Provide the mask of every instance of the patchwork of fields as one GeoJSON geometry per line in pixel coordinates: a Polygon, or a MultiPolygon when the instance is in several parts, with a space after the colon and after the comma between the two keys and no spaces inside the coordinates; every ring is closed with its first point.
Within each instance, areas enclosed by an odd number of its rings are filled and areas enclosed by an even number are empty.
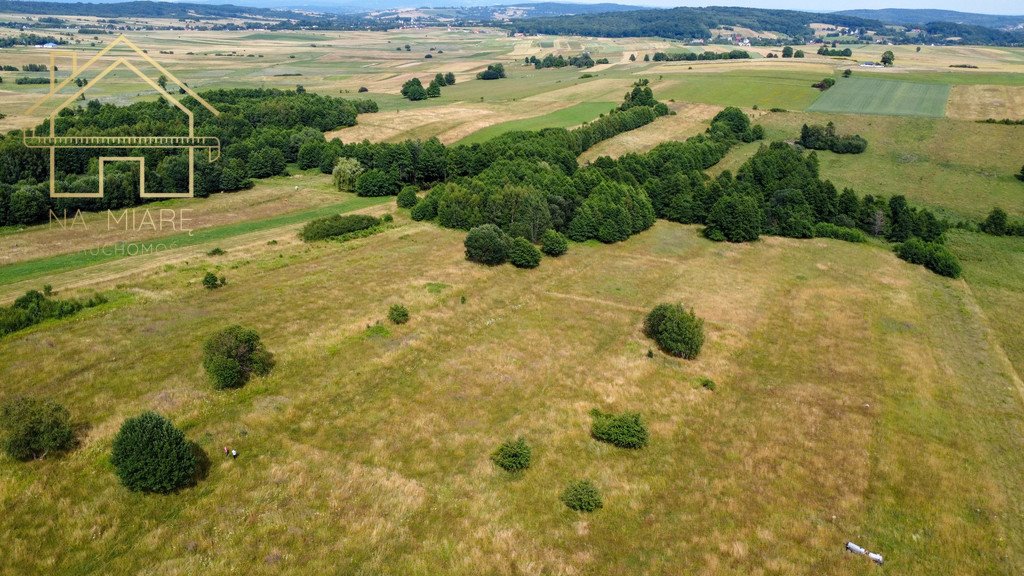
{"type": "MultiPolygon", "coordinates": [[[[32,574],[557,574],[561,575],[684,574],[960,575],[1024,573],[1024,316],[1023,240],[955,229],[945,241],[965,267],[962,279],[950,280],[898,259],[885,243],[767,237],[748,244],[712,243],[695,226],[663,221],[619,244],[572,243],[567,254],[531,270],[467,263],[462,233],[414,220],[390,198],[359,198],[334,188],[329,175],[290,166],[288,175],[258,181],[250,191],[150,204],[150,208],[194,208],[196,232],[122,234],[95,224],[86,231],[47,226],[0,229],[0,305],[48,284],[63,298],[105,292],[111,302],[0,338],[0,400],[15,394],[45,395],[71,408],[82,444],[65,456],[20,463],[0,454],[0,576],[32,574]],[[117,483],[109,460],[112,440],[123,420],[147,409],[168,415],[212,460],[200,484],[167,497],[131,493],[117,483]],[[235,323],[256,328],[277,360],[275,370],[235,391],[214,391],[202,370],[202,342],[214,331],[235,323]],[[643,333],[644,315],[661,302],[681,302],[704,318],[707,340],[699,358],[687,362],[656,353],[643,333]],[[302,243],[296,230],[310,218],[345,212],[395,217],[378,235],[342,242],[302,243]],[[620,450],[590,438],[590,409],[641,412],[651,440],[643,450],[620,450]],[[489,458],[498,443],[520,435],[533,445],[533,465],[524,475],[506,475],[489,458]],[[558,502],[565,484],[584,477],[601,487],[605,508],[585,516],[558,502]],[[884,568],[842,550],[849,539],[885,554],[884,568]],[[392,303],[409,307],[411,321],[397,326],[384,320],[392,303]],[[95,252],[121,242],[141,247],[136,255],[95,252]],[[228,278],[216,291],[202,287],[207,271],[228,278]],[[238,460],[220,457],[225,445],[241,451],[238,460]]],[[[803,61],[643,62],[643,53],[690,50],[684,43],[654,38],[509,37],[500,30],[455,28],[360,32],[140,32],[136,40],[197,89],[262,86],[376,100],[382,109],[328,135],[349,142],[438,138],[447,144],[481,142],[507,131],[576,126],[607,112],[643,77],[673,113],[599,143],[579,157],[580,165],[700,134],[724,106],[739,106],[765,128],[767,140],[794,141],[804,124],[826,124],[869,141],[862,155],[816,152],[822,177],[862,195],[897,195],[954,222],[978,222],[995,206],[1024,219],[1022,127],[976,123],[985,116],[1024,118],[1024,49],[897,46],[895,70],[862,72],[853,60],[809,56],[803,61]],[[535,70],[523,57],[586,50],[610,60],[583,79],[583,69],[535,70]],[[459,80],[439,97],[413,103],[398,96],[403,81],[452,71],[459,80]],[[475,74],[494,61],[506,65],[507,80],[476,81],[475,74]],[[828,75],[839,80],[828,92],[810,86],[828,75]],[[978,71],[950,70],[968,60],[978,71]]],[[[33,126],[40,118],[22,112],[47,87],[14,85],[15,72],[0,85],[0,129],[33,126]]],[[[121,75],[88,96],[128,102],[144,93],[121,75]]],[[[708,174],[734,173],[763,143],[738,144],[708,174]]],[[[0,51],[0,65],[41,62],[35,47],[0,51]]],[[[877,60],[880,46],[855,46],[854,59],[877,60]]]]}

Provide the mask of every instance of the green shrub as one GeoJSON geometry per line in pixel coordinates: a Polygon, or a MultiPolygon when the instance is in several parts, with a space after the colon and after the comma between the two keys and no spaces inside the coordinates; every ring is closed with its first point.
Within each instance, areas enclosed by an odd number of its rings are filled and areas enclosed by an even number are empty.
{"type": "Polygon", "coordinates": [[[758,240],[764,217],[760,206],[754,198],[744,195],[732,194],[720,198],[713,206],[707,218],[707,225],[703,234],[709,239],[717,241],[724,240],[731,242],[748,242],[758,240]]]}
{"type": "Polygon", "coordinates": [[[524,438],[521,437],[515,440],[509,440],[500,445],[491,456],[492,461],[501,468],[509,472],[520,472],[529,468],[531,462],[532,452],[531,448],[524,438]]]}
{"type": "Polygon", "coordinates": [[[961,266],[954,255],[943,245],[936,243],[926,242],[914,236],[896,247],[895,251],[899,258],[911,263],[922,265],[928,269],[940,275],[952,278],[958,278],[962,272],[961,266]]]}
{"type": "Polygon", "coordinates": [[[223,255],[227,252],[225,251],[219,247],[215,247],[207,252],[208,257],[209,256],[216,256],[223,255]]]}
{"type": "Polygon", "coordinates": [[[438,201],[436,196],[428,195],[417,202],[412,209],[410,213],[411,218],[415,221],[421,221],[432,220],[437,216],[438,210],[438,201]]]}
{"type": "Polygon", "coordinates": [[[378,226],[382,222],[377,218],[372,216],[359,214],[351,215],[334,215],[309,221],[299,232],[299,237],[306,242],[321,240],[344,235],[378,226]]]}
{"type": "Polygon", "coordinates": [[[409,310],[403,305],[399,304],[395,304],[389,307],[388,316],[390,321],[397,325],[406,324],[410,318],[409,310]]]}
{"type": "Polygon", "coordinates": [[[418,203],[419,199],[417,193],[417,188],[413,186],[404,186],[398,195],[396,200],[398,208],[413,208],[418,203]]]}
{"type": "Polygon", "coordinates": [[[856,243],[861,243],[866,242],[867,238],[863,231],[858,229],[845,227],[825,222],[817,222],[814,227],[814,237],[823,238],[831,238],[856,243]]]}
{"type": "Polygon", "coordinates": [[[541,257],[541,252],[528,240],[522,237],[518,237],[512,240],[508,253],[508,260],[515,266],[519,268],[535,268],[539,265],[541,257]]]}
{"type": "Polygon", "coordinates": [[[71,299],[59,299],[51,298],[52,290],[48,293],[44,293],[37,290],[29,290],[23,295],[17,298],[11,306],[7,307],[0,306],[0,336],[15,332],[49,319],[59,319],[73,315],[85,308],[97,306],[107,302],[106,298],[100,294],[96,294],[87,300],[71,299]]]}
{"type": "Polygon", "coordinates": [[[226,285],[226,279],[223,275],[219,277],[212,272],[206,272],[202,280],[202,283],[205,288],[212,290],[226,285]]]}
{"type": "Polygon", "coordinates": [[[636,449],[642,448],[648,444],[648,431],[639,413],[633,413],[629,412],[618,415],[608,413],[604,413],[597,409],[593,409],[590,413],[592,417],[591,435],[594,439],[614,445],[621,448],[636,449]]]}
{"type": "Polygon", "coordinates": [[[185,439],[184,434],[167,419],[153,412],[145,412],[139,416],[125,420],[114,439],[111,462],[122,484],[131,491],[166,493],[194,484],[199,472],[199,461],[192,445],[185,439]]]}
{"type": "Polygon", "coordinates": [[[272,354],[266,350],[257,333],[253,330],[235,325],[214,334],[204,345],[203,366],[217,389],[236,388],[245,384],[253,374],[263,376],[269,373],[274,364],[272,354]]]}
{"type": "Polygon", "coordinates": [[[588,480],[581,480],[569,484],[562,494],[561,497],[562,502],[569,508],[575,511],[592,512],[603,507],[602,499],[599,491],[595,485],[588,480]]]}
{"type": "Polygon", "coordinates": [[[996,207],[989,214],[981,225],[981,230],[985,233],[998,236],[1002,236],[1007,234],[1008,226],[1008,214],[1000,208],[996,207]]]}
{"type": "Polygon", "coordinates": [[[711,379],[707,377],[701,377],[699,380],[699,384],[705,389],[712,391],[716,391],[716,383],[711,379]]]}
{"type": "Polygon", "coordinates": [[[566,253],[568,249],[568,241],[565,236],[553,229],[549,229],[541,236],[541,251],[548,256],[557,257],[566,253]]]}
{"type": "Polygon", "coordinates": [[[511,241],[510,237],[494,224],[484,224],[470,230],[464,242],[467,260],[488,265],[500,265],[508,260],[511,241]]]}
{"type": "Polygon", "coordinates": [[[68,450],[73,447],[75,438],[68,411],[61,405],[51,401],[24,397],[16,397],[7,401],[0,410],[0,427],[4,450],[9,456],[17,460],[39,459],[49,454],[68,450]]]}
{"type": "Polygon", "coordinates": [[[700,351],[704,341],[703,320],[697,317],[692,310],[688,311],[680,304],[660,304],[649,313],[645,321],[644,328],[645,334],[656,342],[663,351],[673,356],[689,359],[696,358],[700,351]]]}

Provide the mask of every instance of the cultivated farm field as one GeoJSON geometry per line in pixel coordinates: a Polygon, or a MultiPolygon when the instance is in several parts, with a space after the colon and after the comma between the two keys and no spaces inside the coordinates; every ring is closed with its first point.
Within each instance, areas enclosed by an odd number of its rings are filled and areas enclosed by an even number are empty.
{"type": "MultiPolygon", "coordinates": [[[[1024,323],[1024,239],[981,234],[976,225],[997,205],[1018,221],[1024,217],[1022,126],[979,123],[984,117],[1024,119],[1024,48],[894,47],[897,66],[879,71],[857,67],[889,47],[856,45],[852,59],[818,57],[810,46],[803,61],[764,58],[772,49],[754,48],[748,61],[644,62],[643,54],[703,49],[660,38],[512,37],[497,29],[454,28],[359,32],[141,32],[131,37],[194,89],[269,87],[375,100],[381,109],[326,135],[348,143],[437,138],[445,144],[480,144],[509,131],[576,127],[605,116],[642,77],[673,114],[606,139],[577,158],[581,166],[703,133],[723,107],[738,106],[765,129],[765,140],[736,144],[708,175],[734,174],[768,141],[794,142],[805,124],[827,124],[869,142],[863,154],[815,153],[822,178],[863,195],[900,196],[954,224],[944,242],[963,264],[963,277],[951,280],[899,259],[881,238],[861,243],[767,236],[750,243],[711,242],[699,226],[662,221],[620,243],[572,242],[567,254],[529,270],[467,262],[463,232],[414,219],[390,197],[360,197],[334,187],[329,174],[296,166],[243,191],[147,204],[147,208],[194,210],[194,232],[108,230],[96,213],[85,230],[49,224],[0,228],[0,306],[47,284],[62,298],[105,293],[103,304],[0,337],[0,400],[20,394],[52,398],[70,408],[80,444],[66,454],[21,463],[0,454],[0,574],[698,574],[935,575],[1012,574],[1024,571],[1024,323]],[[117,483],[110,448],[122,421],[147,409],[168,416],[210,460],[196,486],[165,495],[133,493],[117,483]],[[235,390],[214,390],[202,365],[208,335],[234,323],[256,329],[276,360],[274,370],[235,390]],[[655,304],[681,302],[704,319],[707,338],[699,358],[685,360],[662,354],[643,331],[644,318],[655,304]],[[640,412],[651,434],[645,449],[624,450],[592,439],[590,410],[640,412]],[[374,234],[343,241],[302,242],[297,231],[313,218],[345,213],[394,217],[374,234]],[[533,446],[533,465],[518,475],[499,470],[489,458],[499,444],[521,436],[533,446]],[[605,506],[590,514],[571,511],[558,499],[567,484],[583,478],[599,486],[605,506]],[[585,51],[610,61],[590,69],[534,69],[523,58],[585,51]],[[400,97],[403,82],[448,72],[458,79],[438,97],[416,102],[400,97]],[[886,554],[882,567],[842,550],[850,539],[886,554]],[[503,63],[509,77],[489,82],[474,77],[492,63],[503,63]],[[389,306],[407,306],[409,323],[388,322],[389,306]],[[202,286],[208,271],[228,280],[215,291],[202,286]],[[838,78],[828,91],[811,87],[825,76],[838,78]],[[978,70],[948,68],[968,61],[978,70]]],[[[24,112],[47,85],[15,85],[9,78],[45,73],[2,72],[0,129],[34,127],[44,115],[24,112]]],[[[125,74],[87,93],[119,104],[152,97],[125,74]]],[[[0,65],[43,62],[42,49],[0,49],[0,65]]],[[[79,44],[80,61],[103,46],[79,44]]]]}
{"type": "Polygon", "coordinates": [[[889,115],[943,117],[945,113],[950,90],[948,85],[918,83],[884,79],[856,77],[858,78],[840,79],[837,84],[814,101],[809,110],[819,112],[878,114],[889,115]]]}

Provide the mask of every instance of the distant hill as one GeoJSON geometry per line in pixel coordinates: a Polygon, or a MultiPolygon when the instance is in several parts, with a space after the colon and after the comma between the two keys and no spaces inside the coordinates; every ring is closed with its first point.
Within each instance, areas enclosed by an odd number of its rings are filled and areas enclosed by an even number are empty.
{"type": "Polygon", "coordinates": [[[1016,27],[1024,24],[1024,15],[1013,16],[1009,15],[992,15],[943,10],[917,9],[857,9],[835,12],[838,14],[878,20],[889,24],[904,25],[919,25],[934,22],[943,22],[972,25],[999,29],[1016,27]]]}
{"type": "Polygon", "coordinates": [[[576,3],[543,2],[539,3],[505,4],[496,7],[504,8],[515,7],[527,8],[530,17],[541,17],[618,12],[639,10],[640,6],[609,3],[583,4],[576,3]]]}
{"type": "Polygon", "coordinates": [[[0,13],[13,13],[47,15],[88,16],[110,18],[128,17],[191,18],[246,18],[259,17],[276,19],[302,16],[297,13],[263,8],[245,7],[227,4],[219,5],[210,4],[140,1],[92,4],[88,3],[38,2],[15,0],[0,0],[0,13]]]}
{"type": "Polygon", "coordinates": [[[832,13],[827,14],[785,10],[775,10],[735,7],[711,7],[701,8],[680,7],[668,9],[648,9],[568,16],[524,19],[514,22],[515,30],[526,33],[563,34],[616,37],[655,36],[679,39],[710,38],[710,29],[722,26],[740,26],[759,31],[779,32],[795,38],[812,36],[809,23],[822,23],[846,27],[879,29],[884,27],[882,22],[849,15],[832,13]]]}

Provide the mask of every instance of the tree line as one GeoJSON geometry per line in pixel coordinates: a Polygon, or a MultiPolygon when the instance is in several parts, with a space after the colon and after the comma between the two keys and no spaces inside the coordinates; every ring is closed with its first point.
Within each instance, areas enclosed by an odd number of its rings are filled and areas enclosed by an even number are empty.
{"type": "Polygon", "coordinates": [[[668,9],[654,9],[523,19],[505,25],[514,31],[530,34],[572,35],[610,37],[636,37],[657,36],[675,39],[706,39],[711,37],[711,29],[727,26],[739,26],[755,30],[780,32],[794,39],[814,39],[814,32],[810,27],[810,23],[823,23],[846,27],[882,30],[886,27],[879,21],[837,14],[814,14],[809,12],[733,7],[679,7],[668,9]]]}
{"type": "Polygon", "coordinates": [[[555,55],[550,53],[540,59],[535,56],[524,57],[524,63],[528,65],[533,65],[536,69],[553,68],[559,68],[569,66],[573,66],[579,68],[590,68],[595,66],[595,60],[586,52],[566,58],[561,55],[555,55]]]}
{"type": "Polygon", "coordinates": [[[693,52],[688,52],[673,54],[669,54],[662,52],[655,52],[652,59],[657,62],[668,61],[697,61],[720,60],[745,59],[751,58],[749,52],[737,49],[726,52],[704,51],[699,53],[693,52]]]}
{"type": "MultiPolygon", "coordinates": [[[[222,113],[216,117],[189,96],[180,101],[195,114],[196,135],[218,137],[222,148],[222,159],[211,164],[204,153],[195,154],[195,193],[202,198],[216,192],[241,190],[252,186],[252,179],[282,174],[290,161],[308,165],[316,144],[324,144],[323,131],[356,124],[356,114],[378,110],[373,100],[349,100],[307,93],[269,89],[208,90],[201,95],[222,113]]],[[[123,208],[138,205],[138,163],[116,163],[105,169],[105,193],[102,199],[49,199],[47,151],[25,147],[18,132],[11,132],[0,140],[0,225],[26,225],[45,221],[51,208],[55,213],[123,208]]],[[[67,108],[57,116],[53,129],[58,136],[90,135],[147,136],[187,136],[186,116],[163,99],[120,106],[91,101],[81,108],[67,108]]],[[[144,156],[148,191],[185,192],[188,188],[188,158],[182,151],[146,148],[113,150],[69,149],[59,151],[56,158],[57,191],[86,193],[98,191],[98,156],[144,156]]],[[[35,129],[37,135],[49,134],[48,124],[42,124],[35,129]]]]}

